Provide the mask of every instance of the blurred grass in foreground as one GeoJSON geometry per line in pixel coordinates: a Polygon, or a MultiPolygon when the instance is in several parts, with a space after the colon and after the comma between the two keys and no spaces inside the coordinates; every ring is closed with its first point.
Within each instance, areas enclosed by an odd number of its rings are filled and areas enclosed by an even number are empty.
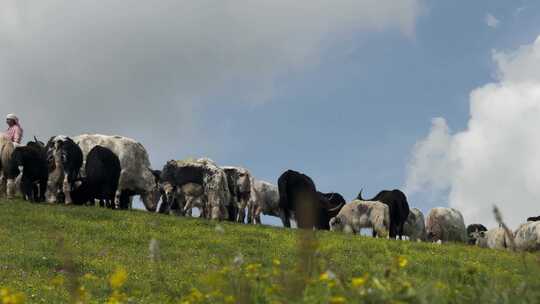
{"type": "Polygon", "coordinates": [[[30,203],[19,201],[2,201],[0,216],[0,303],[316,303],[540,303],[540,255],[489,250],[454,244],[431,244],[394,241],[326,232],[311,232],[164,216],[140,211],[114,211],[90,207],[71,207],[30,203]]]}

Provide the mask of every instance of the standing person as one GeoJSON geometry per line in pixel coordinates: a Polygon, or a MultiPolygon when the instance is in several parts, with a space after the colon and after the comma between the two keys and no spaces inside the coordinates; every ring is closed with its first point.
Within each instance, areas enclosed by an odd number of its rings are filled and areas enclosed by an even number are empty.
{"type": "Polygon", "coordinates": [[[6,117],[6,122],[8,126],[8,128],[5,133],[5,134],[11,141],[15,143],[20,144],[23,136],[23,130],[19,123],[19,119],[18,118],[15,114],[8,114],[6,117]]]}

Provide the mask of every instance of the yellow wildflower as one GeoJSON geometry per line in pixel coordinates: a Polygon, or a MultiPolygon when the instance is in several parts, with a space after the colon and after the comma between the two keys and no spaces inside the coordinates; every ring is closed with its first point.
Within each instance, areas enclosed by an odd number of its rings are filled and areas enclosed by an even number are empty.
{"type": "Polygon", "coordinates": [[[113,292],[109,298],[106,303],[109,304],[121,304],[127,302],[128,298],[126,294],[117,291],[113,291],[113,292]]]}
{"type": "Polygon", "coordinates": [[[276,266],[280,266],[281,264],[280,260],[276,259],[273,260],[273,265],[276,266]]]}
{"type": "Polygon", "coordinates": [[[9,289],[5,288],[1,288],[3,289],[0,289],[0,298],[3,304],[21,304],[25,302],[25,297],[23,293],[12,293],[9,289]]]}
{"type": "Polygon", "coordinates": [[[51,280],[51,284],[54,286],[60,286],[64,285],[64,277],[62,276],[57,276],[51,280]]]}
{"type": "Polygon", "coordinates": [[[225,303],[228,304],[232,304],[236,303],[236,300],[234,296],[229,296],[225,297],[225,303]]]}
{"type": "Polygon", "coordinates": [[[89,297],[88,292],[84,286],[80,286],[78,289],[78,293],[80,301],[84,303],[87,302],[88,298],[89,297]]]}
{"type": "Polygon", "coordinates": [[[446,286],[443,282],[439,281],[435,284],[435,288],[439,289],[440,290],[445,289],[446,287],[446,286]]]}
{"type": "Polygon", "coordinates": [[[183,302],[184,303],[197,303],[202,302],[206,299],[205,298],[204,294],[197,289],[196,288],[192,288],[190,293],[183,302]]]}
{"type": "Polygon", "coordinates": [[[125,283],[127,279],[128,275],[125,269],[123,268],[117,268],[114,274],[112,274],[109,280],[110,284],[113,289],[117,289],[122,287],[125,283]]]}
{"type": "Polygon", "coordinates": [[[90,273],[86,273],[83,277],[84,279],[89,280],[97,280],[98,278],[94,275],[90,273]]]}
{"type": "Polygon", "coordinates": [[[221,274],[227,274],[231,272],[232,271],[231,267],[226,266],[221,269],[221,274]]]}
{"type": "Polygon", "coordinates": [[[327,271],[323,273],[322,273],[319,278],[320,281],[329,281],[334,280],[336,279],[336,275],[332,272],[331,271],[327,271]]]}
{"type": "Polygon", "coordinates": [[[401,256],[400,255],[397,259],[398,263],[398,265],[400,268],[404,268],[408,265],[408,261],[405,257],[401,256]]]}
{"type": "Polygon", "coordinates": [[[343,304],[347,302],[345,297],[340,296],[335,296],[331,298],[330,297],[329,303],[332,304],[343,304]]]}
{"type": "Polygon", "coordinates": [[[255,272],[259,270],[261,266],[260,264],[250,264],[246,266],[246,271],[251,272],[255,272]]]}
{"type": "Polygon", "coordinates": [[[356,288],[359,288],[365,285],[366,284],[368,279],[368,275],[366,273],[364,276],[355,278],[352,279],[352,286],[356,288]]]}
{"type": "Polygon", "coordinates": [[[321,274],[319,278],[320,281],[329,281],[330,279],[330,277],[328,273],[326,272],[325,272],[321,274]]]}

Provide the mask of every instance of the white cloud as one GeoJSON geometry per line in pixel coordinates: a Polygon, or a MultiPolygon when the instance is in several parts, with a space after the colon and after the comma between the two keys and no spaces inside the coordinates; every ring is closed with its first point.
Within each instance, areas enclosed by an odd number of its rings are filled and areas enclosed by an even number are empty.
{"type": "Polygon", "coordinates": [[[0,108],[7,112],[17,112],[21,117],[28,135],[91,132],[120,133],[136,137],[151,146],[164,145],[164,139],[175,138],[167,147],[167,151],[178,151],[201,136],[197,124],[197,114],[206,100],[223,98],[251,102],[263,102],[272,96],[275,79],[293,69],[302,69],[318,62],[320,53],[344,36],[360,31],[397,30],[412,36],[422,0],[296,0],[188,0],[134,1],[114,0],[107,1],[83,0],[0,0],[0,108]]]}
{"type": "Polygon", "coordinates": [[[424,139],[418,142],[413,149],[412,158],[409,162],[408,170],[409,174],[405,188],[406,192],[411,193],[418,192],[425,188],[436,193],[442,191],[450,186],[447,176],[452,167],[447,154],[450,148],[452,138],[451,137],[449,128],[444,118],[439,117],[432,120],[432,127],[428,136],[424,139]]]}
{"type": "Polygon", "coordinates": [[[497,18],[490,13],[487,13],[485,17],[485,21],[486,25],[492,28],[496,28],[499,26],[500,22],[497,18]]]}
{"type": "Polygon", "coordinates": [[[435,124],[427,138],[419,142],[415,150],[409,167],[407,183],[409,189],[413,191],[442,191],[446,186],[449,191],[448,204],[462,211],[468,223],[479,222],[494,226],[494,219],[491,209],[494,203],[498,205],[509,224],[514,227],[525,221],[527,217],[540,214],[540,142],[538,133],[540,129],[540,36],[533,44],[524,46],[513,52],[493,52],[493,58],[498,68],[498,81],[476,89],[470,94],[470,118],[467,129],[452,135],[442,121],[435,124]],[[429,156],[438,155],[435,159],[429,156]]]}

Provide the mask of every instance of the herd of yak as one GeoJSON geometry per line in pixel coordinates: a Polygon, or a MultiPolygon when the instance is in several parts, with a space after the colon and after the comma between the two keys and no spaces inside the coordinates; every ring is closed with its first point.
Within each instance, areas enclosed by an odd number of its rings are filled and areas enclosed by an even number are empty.
{"type": "Polygon", "coordinates": [[[277,185],[255,179],[247,169],[239,167],[220,167],[210,159],[176,160],[168,161],[161,170],[152,170],[146,149],[138,142],[127,137],[95,134],[84,134],[75,137],[53,136],[46,144],[35,138],[24,146],[15,144],[0,135],[0,194],[12,199],[18,191],[22,197],[28,201],[84,205],[93,204],[118,209],[130,209],[133,196],[139,195],[147,211],[191,217],[193,208],[197,208],[202,218],[261,224],[261,214],[280,217],[285,227],[291,227],[291,220],[295,221],[298,228],[340,231],[356,233],[365,228],[371,228],[373,236],[426,241],[443,241],[466,242],[487,248],[516,248],[526,250],[540,250],[540,218],[531,218],[514,232],[502,227],[487,230],[483,225],[475,224],[466,227],[461,212],[451,208],[433,208],[425,220],[421,210],[410,208],[405,194],[399,190],[382,191],[371,199],[363,199],[362,190],[356,199],[348,203],[339,193],[319,193],[311,177],[289,169],[278,178],[277,185]]]}

